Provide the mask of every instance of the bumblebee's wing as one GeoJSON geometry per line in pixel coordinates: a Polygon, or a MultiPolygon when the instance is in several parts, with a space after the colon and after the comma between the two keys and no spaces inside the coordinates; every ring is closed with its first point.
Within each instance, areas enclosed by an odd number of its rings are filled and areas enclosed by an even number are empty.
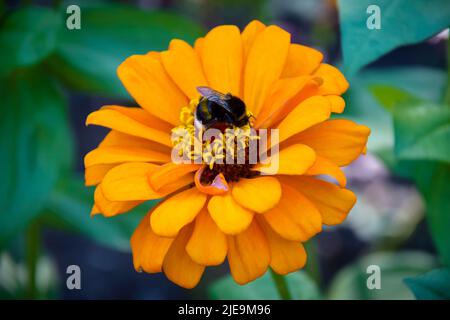
{"type": "Polygon", "coordinates": [[[206,86],[199,86],[198,85],[197,90],[201,95],[209,100],[218,104],[228,110],[229,106],[226,100],[229,100],[230,96],[229,94],[223,94],[210,88],[206,86]]]}

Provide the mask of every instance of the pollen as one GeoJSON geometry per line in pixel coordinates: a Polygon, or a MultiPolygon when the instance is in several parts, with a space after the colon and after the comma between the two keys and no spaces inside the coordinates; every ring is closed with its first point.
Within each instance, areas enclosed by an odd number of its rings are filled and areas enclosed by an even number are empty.
{"type": "MultiPolygon", "coordinates": [[[[181,124],[172,129],[172,144],[178,156],[182,158],[184,162],[204,163],[207,167],[202,178],[202,182],[211,182],[217,174],[221,173],[231,181],[237,181],[241,177],[249,177],[251,174],[251,166],[248,162],[248,151],[250,141],[259,139],[257,133],[253,130],[251,122],[240,127],[232,125],[222,130],[211,138],[205,138],[205,130],[196,126],[195,111],[200,99],[192,99],[189,104],[181,108],[179,117],[181,124]],[[244,159],[244,163],[236,163],[238,159],[244,159]]],[[[251,119],[253,118],[252,112],[247,112],[247,116],[251,119]]]]}

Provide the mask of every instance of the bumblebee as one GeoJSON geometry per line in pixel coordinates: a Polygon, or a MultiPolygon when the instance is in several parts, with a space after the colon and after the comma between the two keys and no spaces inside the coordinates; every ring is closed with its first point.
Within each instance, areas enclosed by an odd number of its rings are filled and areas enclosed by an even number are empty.
{"type": "Polygon", "coordinates": [[[205,86],[199,86],[196,90],[200,93],[201,97],[195,111],[195,115],[196,121],[200,123],[204,129],[215,128],[223,130],[231,126],[241,127],[249,123],[249,116],[247,115],[245,103],[239,98],[230,94],[231,93],[224,94],[205,86]]]}

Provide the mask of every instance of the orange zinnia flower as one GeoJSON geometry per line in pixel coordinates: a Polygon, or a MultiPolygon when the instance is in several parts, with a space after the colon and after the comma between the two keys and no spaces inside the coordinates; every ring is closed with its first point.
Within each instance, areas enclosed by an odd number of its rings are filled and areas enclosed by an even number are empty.
{"type": "Polygon", "coordinates": [[[334,66],[322,63],[322,54],[314,49],[290,42],[290,34],[276,26],[266,26],[254,20],[242,32],[235,26],[226,25],[214,28],[203,38],[199,38],[193,47],[181,40],[172,40],[167,51],[130,56],[118,68],[119,78],[140,107],[106,106],[88,116],[87,123],[112,129],[99,146],[85,157],[86,185],[96,186],[93,214],[101,213],[108,217],[126,212],[148,200],[163,198],[139,224],[131,239],[134,268],[150,273],[164,272],[168,278],[182,287],[191,288],[197,285],[206,267],[222,264],[227,257],[233,279],[242,285],[263,275],[270,266],[276,273],[285,274],[301,269],[307,261],[303,243],[322,230],[322,225],[335,225],[343,222],[356,200],[355,194],[346,188],[346,178],[340,167],[348,165],[365,151],[370,129],[347,120],[329,120],[331,113],[343,113],[345,102],[340,96],[349,86],[344,77],[334,66]],[[200,97],[198,89],[201,85],[241,98],[250,119],[246,127],[279,129],[279,165],[276,175],[259,175],[268,168],[261,163],[240,165],[218,164],[211,142],[200,157],[202,163],[174,163],[171,156],[173,147],[184,148],[180,141],[171,139],[171,133],[180,129],[193,128],[196,117],[195,109],[200,97]],[[326,174],[337,180],[336,184],[318,178],[326,174]]]}

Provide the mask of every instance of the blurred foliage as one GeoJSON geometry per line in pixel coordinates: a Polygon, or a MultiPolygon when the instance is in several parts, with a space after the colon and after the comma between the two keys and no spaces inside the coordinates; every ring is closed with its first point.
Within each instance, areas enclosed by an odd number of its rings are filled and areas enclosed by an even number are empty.
{"type": "Polygon", "coordinates": [[[28,223],[38,215],[47,201],[49,195],[61,173],[68,170],[73,159],[72,146],[72,140],[67,118],[66,101],[56,82],[39,68],[18,70],[5,80],[1,81],[0,92],[2,99],[2,104],[0,120],[0,178],[1,182],[0,187],[0,246],[5,243],[6,238],[26,227],[28,223]]]}
{"type": "MultiPolygon", "coordinates": [[[[2,99],[0,113],[0,249],[6,248],[10,239],[22,235],[30,224],[78,233],[98,243],[120,250],[129,250],[129,239],[137,223],[155,202],[149,202],[135,209],[133,213],[106,219],[100,216],[89,217],[94,191],[85,187],[81,178],[73,172],[74,146],[68,119],[67,92],[79,91],[104,97],[129,98],[116,76],[117,66],[128,56],[166,48],[173,37],[191,42],[205,31],[200,24],[167,9],[145,10],[111,1],[79,1],[56,1],[57,7],[18,6],[13,11],[0,7],[0,95],[2,99]],[[82,11],[81,30],[67,30],[65,23],[68,4],[78,4],[82,11]]],[[[394,174],[415,182],[426,203],[426,217],[440,260],[419,252],[386,252],[370,253],[343,269],[332,281],[328,288],[319,288],[312,276],[305,271],[295,272],[285,277],[293,299],[376,299],[409,298],[428,299],[449,298],[450,236],[450,184],[450,117],[448,79],[443,71],[420,67],[395,67],[359,70],[392,50],[405,45],[421,42],[450,25],[450,2],[446,0],[351,1],[338,0],[344,69],[351,86],[345,97],[347,104],[344,116],[370,127],[369,151],[384,160],[394,174]],[[379,265],[383,271],[382,290],[368,290],[366,286],[366,267],[371,264],[379,265]],[[370,30],[366,27],[367,7],[372,4],[380,5],[382,18],[381,30],[370,30]]],[[[253,12],[253,18],[267,18],[277,14],[277,10],[290,17],[287,27],[292,27],[292,19],[302,20],[305,7],[320,8],[309,22],[320,19],[328,21],[312,26],[313,35],[320,34],[321,41],[313,39],[314,43],[328,46],[336,38],[328,10],[336,10],[332,1],[308,1],[285,1],[281,2],[221,0],[216,2],[177,1],[176,7],[188,12],[207,25],[226,23],[247,23],[235,12],[253,12]],[[222,21],[215,18],[215,11],[222,12],[222,21]]],[[[239,286],[228,276],[214,283],[209,289],[209,297],[216,299],[279,299],[278,293],[269,273],[245,286],[239,286]]],[[[26,266],[4,253],[0,256],[0,298],[25,297],[30,275],[26,266]]],[[[36,289],[38,298],[52,298],[56,296],[56,272],[50,259],[43,255],[37,261],[36,289]]]]}
{"type": "Polygon", "coordinates": [[[123,5],[103,5],[99,2],[82,8],[82,30],[68,30],[63,23],[66,17],[62,11],[41,7],[26,7],[14,11],[7,17],[0,30],[0,42],[2,46],[2,57],[0,65],[2,104],[0,122],[1,137],[0,152],[0,178],[2,182],[0,189],[0,247],[5,245],[8,238],[21,231],[46,208],[57,215],[60,219],[70,223],[76,230],[95,238],[99,238],[96,227],[107,229],[112,238],[110,242],[123,248],[129,240],[130,230],[124,231],[113,227],[99,222],[90,223],[88,218],[90,210],[85,204],[92,200],[91,194],[83,198],[85,202],[75,199],[78,195],[73,188],[58,189],[53,192],[56,182],[70,172],[73,155],[72,139],[67,118],[67,103],[61,89],[63,84],[68,84],[70,88],[80,89],[87,92],[112,96],[124,96],[125,92],[115,74],[116,68],[128,55],[166,48],[171,38],[181,38],[191,42],[203,29],[195,23],[175,14],[162,11],[144,11],[123,5]],[[77,206],[71,208],[68,201],[77,206]],[[58,79],[65,80],[62,84],[58,79]]]}
{"type": "Polygon", "coordinates": [[[48,8],[38,7],[28,7],[14,12],[7,17],[0,32],[0,42],[2,45],[2,59],[0,59],[0,75],[5,75],[15,68],[32,65],[46,58],[56,47],[58,31],[62,28],[63,22],[61,18],[54,10],[48,8]]]}
{"type": "Polygon", "coordinates": [[[43,219],[47,225],[60,229],[79,233],[103,245],[113,248],[126,251],[129,250],[129,240],[135,228],[148,211],[155,203],[155,201],[149,201],[141,205],[129,212],[129,214],[120,215],[107,219],[100,215],[90,217],[89,213],[91,209],[93,201],[93,190],[85,187],[80,178],[75,176],[60,181],[56,188],[50,195],[45,208],[45,213],[43,219]]]}
{"type": "MultiPolygon", "coordinates": [[[[243,286],[239,285],[233,280],[231,276],[227,276],[215,282],[209,289],[209,296],[213,299],[225,299],[250,300],[254,299],[269,300],[276,300],[280,298],[270,274],[270,272],[268,272],[260,278],[243,286]]],[[[290,294],[292,299],[307,300],[321,298],[319,289],[316,284],[308,275],[305,271],[298,271],[285,276],[290,294]]]]}
{"type": "Polygon", "coordinates": [[[121,5],[97,6],[92,5],[82,9],[82,26],[80,30],[71,30],[64,28],[60,33],[60,40],[57,45],[53,56],[48,62],[50,69],[72,88],[86,92],[115,97],[129,97],[117,76],[116,72],[117,66],[128,57],[134,54],[144,54],[150,51],[161,51],[166,49],[171,39],[180,38],[192,44],[193,42],[203,31],[199,25],[178,15],[164,11],[144,11],[134,8],[121,5]]]}
{"type": "Polygon", "coordinates": [[[376,60],[393,49],[401,46],[420,42],[441,31],[449,26],[450,16],[450,2],[446,0],[429,0],[425,1],[417,0],[398,0],[394,1],[388,0],[361,0],[357,1],[339,0],[339,11],[343,53],[345,69],[348,73],[356,72],[362,67],[376,60]],[[371,30],[366,26],[366,21],[373,12],[367,9],[372,5],[379,6],[381,24],[380,29],[371,30]]]}
{"type": "Polygon", "coordinates": [[[450,106],[445,104],[439,104],[421,99],[394,87],[374,87],[373,92],[380,102],[384,103],[393,115],[395,138],[394,152],[395,163],[393,169],[399,174],[415,181],[426,202],[428,222],[438,250],[444,263],[450,267],[450,235],[448,231],[450,227],[450,205],[448,201],[450,190],[448,183],[450,179],[450,143],[450,106]]]}
{"type": "MultiPolygon", "coordinates": [[[[27,297],[28,275],[26,266],[13,260],[13,259],[8,253],[0,254],[0,299],[14,299],[27,297]]],[[[38,293],[36,297],[38,299],[56,299],[58,291],[57,289],[59,280],[55,276],[57,273],[56,266],[50,258],[42,255],[37,263],[37,275],[36,284],[38,293]]]]}

